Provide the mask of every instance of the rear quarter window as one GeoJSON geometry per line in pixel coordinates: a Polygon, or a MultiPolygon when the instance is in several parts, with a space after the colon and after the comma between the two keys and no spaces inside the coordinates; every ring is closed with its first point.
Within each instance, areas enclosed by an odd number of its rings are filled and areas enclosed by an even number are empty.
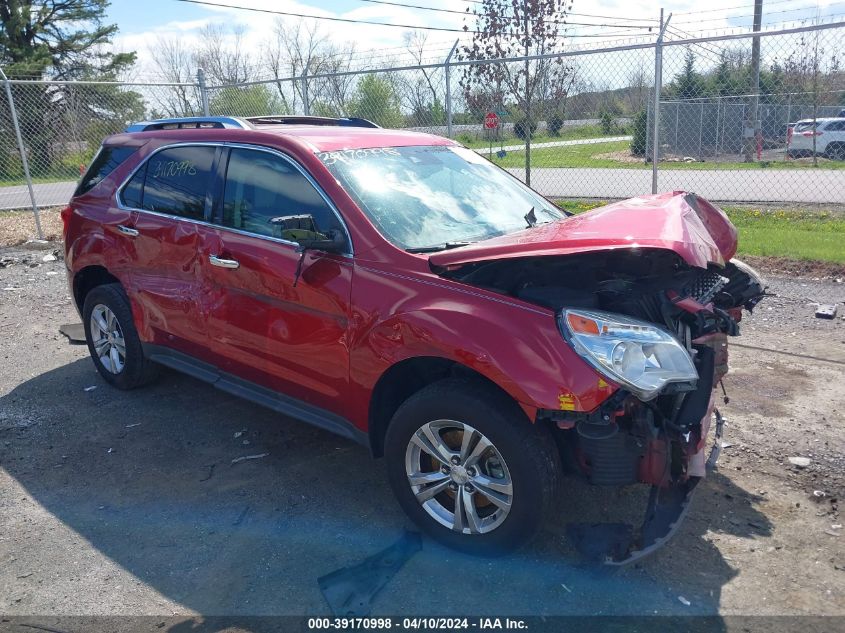
{"type": "Polygon", "coordinates": [[[121,193],[121,201],[125,206],[193,219],[203,219],[214,156],[216,149],[211,146],[180,146],[165,148],[152,155],[136,173],[123,189],[121,193]]]}
{"type": "Polygon", "coordinates": [[[138,147],[118,146],[102,146],[75,191],[74,196],[79,196],[89,191],[102,181],[136,151],[138,147]]]}

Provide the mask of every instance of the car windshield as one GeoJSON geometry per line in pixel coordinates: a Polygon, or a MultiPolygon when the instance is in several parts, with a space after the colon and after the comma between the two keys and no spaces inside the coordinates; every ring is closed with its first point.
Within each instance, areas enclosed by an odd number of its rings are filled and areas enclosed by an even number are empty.
{"type": "Polygon", "coordinates": [[[403,249],[425,251],[461,245],[528,228],[529,224],[555,221],[565,217],[553,204],[471,150],[457,146],[412,146],[326,152],[319,154],[322,161],[388,240],[403,249]]]}

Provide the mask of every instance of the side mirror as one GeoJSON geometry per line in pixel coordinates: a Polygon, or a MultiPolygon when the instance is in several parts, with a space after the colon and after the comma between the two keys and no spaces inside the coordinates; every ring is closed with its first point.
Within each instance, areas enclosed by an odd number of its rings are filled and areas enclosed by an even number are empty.
{"type": "Polygon", "coordinates": [[[298,240],[298,246],[296,250],[301,253],[307,250],[316,250],[334,253],[340,253],[345,249],[346,243],[343,233],[337,229],[333,229],[328,232],[328,239],[302,239],[298,240]]]}

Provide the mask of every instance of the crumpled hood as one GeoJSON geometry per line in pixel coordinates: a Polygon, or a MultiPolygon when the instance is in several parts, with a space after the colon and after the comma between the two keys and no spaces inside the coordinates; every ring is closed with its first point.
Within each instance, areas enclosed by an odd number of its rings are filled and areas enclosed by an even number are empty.
{"type": "Polygon", "coordinates": [[[479,242],[468,246],[432,254],[429,259],[432,266],[450,269],[469,263],[509,258],[562,255],[625,248],[660,248],[674,251],[690,265],[706,268],[709,262],[722,266],[734,256],[737,246],[737,231],[722,210],[693,193],[675,191],[660,194],[637,197],[595,209],[589,212],[560,221],[479,242]]]}

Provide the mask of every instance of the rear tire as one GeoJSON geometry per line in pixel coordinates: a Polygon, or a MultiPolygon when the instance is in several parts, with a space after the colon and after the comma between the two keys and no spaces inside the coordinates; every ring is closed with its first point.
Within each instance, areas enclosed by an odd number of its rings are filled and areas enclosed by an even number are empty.
{"type": "Polygon", "coordinates": [[[127,390],[141,386],[151,381],[157,374],[157,366],[145,357],[139,336],[135,327],[129,300],[120,284],[106,284],[94,288],[86,295],[82,312],[83,322],[88,348],[97,371],[110,384],[120,389],[127,390]]]}
{"type": "Polygon", "coordinates": [[[450,547],[474,554],[499,555],[520,547],[537,534],[554,504],[560,484],[561,466],[558,451],[548,429],[531,423],[514,401],[496,389],[477,380],[450,378],[431,384],[410,397],[397,411],[388,427],[385,443],[385,454],[390,484],[402,508],[417,525],[433,538],[450,547]]]}

